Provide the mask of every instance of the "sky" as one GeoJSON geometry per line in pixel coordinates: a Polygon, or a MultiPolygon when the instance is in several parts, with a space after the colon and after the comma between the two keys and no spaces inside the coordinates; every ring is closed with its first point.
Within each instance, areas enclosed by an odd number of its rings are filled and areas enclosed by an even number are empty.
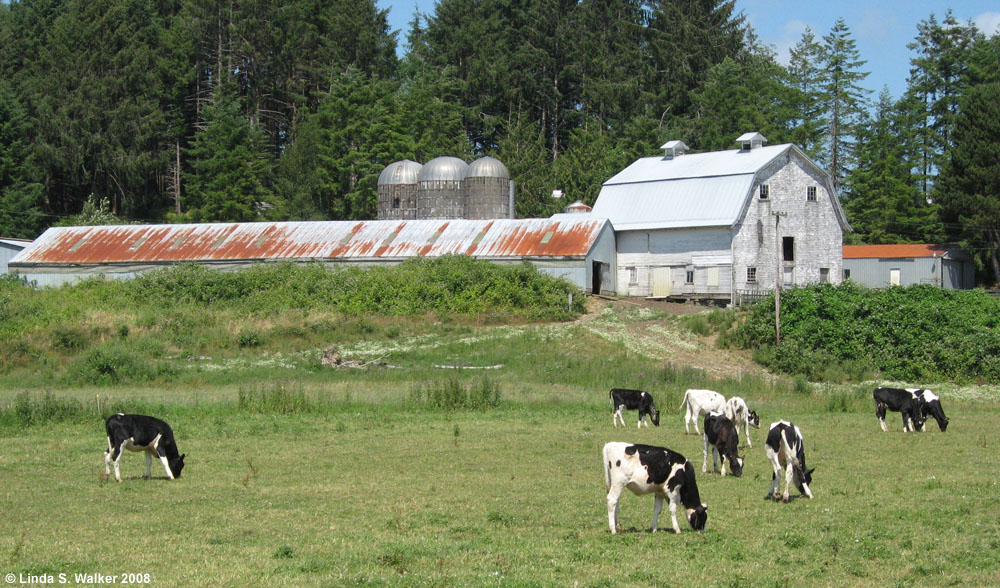
{"type": "MultiPolygon", "coordinates": [[[[843,18],[856,42],[861,58],[867,62],[862,69],[871,73],[861,84],[872,92],[871,98],[875,100],[883,88],[887,87],[894,98],[899,98],[906,87],[912,53],[906,46],[917,36],[917,25],[934,14],[940,23],[949,8],[960,22],[973,21],[979,29],[988,35],[996,34],[1000,29],[1000,0],[954,0],[950,1],[902,0],[736,0],[737,10],[742,11],[762,42],[776,50],[778,62],[787,63],[789,49],[799,41],[804,30],[809,26],[818,40],[829,32],[838,18],[843,18]]],[[[389,9],[388,20],[391,29],[399,31],[398,42],[400,56],[405,52],[406,34],[415,11],[433,15],[435,0],[376,0],[379,7],[389,9]]]]}

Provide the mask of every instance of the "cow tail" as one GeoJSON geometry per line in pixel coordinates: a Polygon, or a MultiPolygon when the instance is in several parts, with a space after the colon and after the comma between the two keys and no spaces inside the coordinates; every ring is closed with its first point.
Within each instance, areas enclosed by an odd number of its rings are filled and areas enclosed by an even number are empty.
{"type": "Polygon", "coordinates": [[[686,390],[683,397],[682,402],[682,403],[679,408],[679,409],[683,409],[687,403],[688,399],[688,391],[686,390]]]}
{"type": "Polygon", "coordinates": [[[611,474],[610,472],[611,464],[610,458],[606,450],[602,450],[603,466],[605,477],[606,492],[610,492],[611,474]]]}

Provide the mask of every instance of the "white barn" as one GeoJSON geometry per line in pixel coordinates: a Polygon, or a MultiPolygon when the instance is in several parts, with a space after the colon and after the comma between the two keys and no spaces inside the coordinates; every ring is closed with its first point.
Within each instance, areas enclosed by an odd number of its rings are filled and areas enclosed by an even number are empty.
{"type": "Polygon", "coordinates": [[[590,216],[609,219],[615,228],[617,244],[617,293],[621,295],[734,302],[746,291],[774,289],[778,275],[787,286],[842,280],[842,233],[851,230],[835,193],[831,177],[792,143],[765,147],[766,139],[758,133],[748,133],[738,138],[740,149],[686,155],[687,146],[676,140],[663,145],[664,155],[639,159],[604,183],[590,216]]]}

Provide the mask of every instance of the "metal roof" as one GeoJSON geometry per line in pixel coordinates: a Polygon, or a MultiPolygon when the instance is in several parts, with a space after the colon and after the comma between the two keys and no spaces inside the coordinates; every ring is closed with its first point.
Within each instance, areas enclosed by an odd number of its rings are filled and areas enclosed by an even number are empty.
{"type": "Polygon", "coordinates": [[[417,184],[417,179],[422,168],[422,165],[414,161],[407,159],[391,163],[381,172],[376,185],[382,185],[417,184]]]}
{"type": "Polygon", "coordinates": [[[689,153],[672,158],[666,158],[661,156],[641,158],[605,182],[605,186],[619,184],[693,178],[700,178],[747,174],[755,174],[770,162],[793,146],[789,143],[750,150],[728,150],[693,154],[689,153]]]}
{"type": "Polygon", "coordinates": [[[418,182],[433,181],[460,181],[464,179],[468,166],[466,162],[456,157],[448,156],[442,156],[433,159],[425,164],[421,169],[418,176],[418,182]]]}
{"type": "Polygon", "coordinates": [[[968,258],[959,248],[953,245],[923,244],[886,244],[882,245],[843,245],[843,259],[859,259],[880,258],[885,259],[945,257],[963,259],[968,258]]]}
{"type": "Polygon", "coordinates": [[[509,171],[503,163],[492,157],[487,156],[476,160],[469,164],[465,178],[478,177],[488,177],[495,178],[510,179],[509,171]]]}
{"type": "Polygon", "coordinates": [[[586,257],[607,223],[606,219],[553,219],[320,221],[300,222],[52,227],[11,260],[10,265],[15,268],[109,264],[146,264],[189,262],[226,262],[264,260],[329,260],[360,261],[391,260],[419,256],[433,257],[448,254],[463,254],[485,258],[549,258],[586,257]]]}
{"type": "MultiPolygon", "coordinates": [[[[608,218],[617,229],[634,230],[665,228],[720,226],[731,226],[738,218],[754,180],[754,174],[644,182],[632,184],[605,184],[591,212],[591,216],[608,218]]],[[[684,155],[681,159],[693,156],[684,155]]]]}

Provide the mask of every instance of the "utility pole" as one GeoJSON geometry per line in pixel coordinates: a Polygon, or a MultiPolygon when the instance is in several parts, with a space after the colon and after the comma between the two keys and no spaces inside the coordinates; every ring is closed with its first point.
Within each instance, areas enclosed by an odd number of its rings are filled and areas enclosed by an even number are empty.
{"type": "Polygon", "coordinates": [[[782,278],[782,272],[781,239],[779,231],[780,218],[786,216],[788,212],[772,212],[776,219],[775,226],[775,245],[776,267],[775,302],[776,348],[780,343],[780,297],[782,278]]]}

